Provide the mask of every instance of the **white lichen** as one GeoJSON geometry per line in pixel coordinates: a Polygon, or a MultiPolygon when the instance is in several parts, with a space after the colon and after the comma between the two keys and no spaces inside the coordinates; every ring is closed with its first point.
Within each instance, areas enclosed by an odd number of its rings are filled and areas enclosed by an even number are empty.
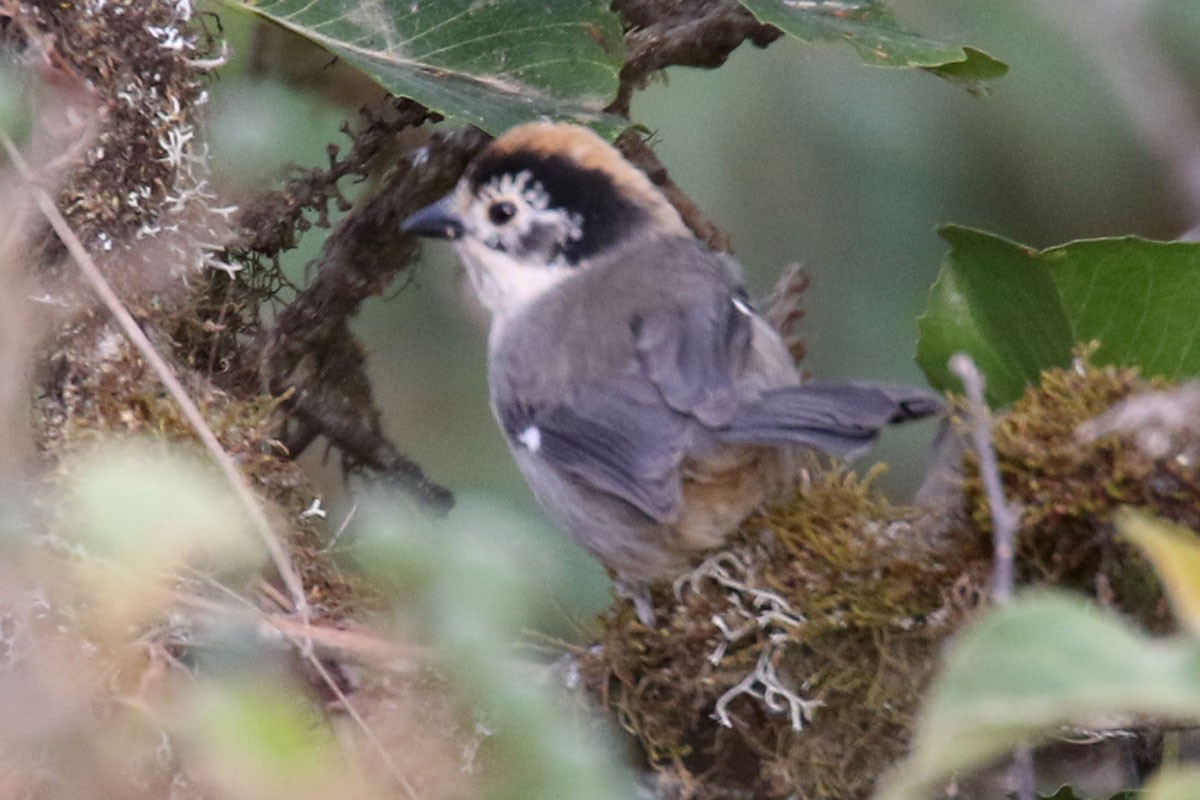
{"type": "Polygon", "coordinates": [[[758,700],[767,711],[773,713],[787,713],[792,731],[801,732],[805,723],[811,720],[821,701],[805,699],[795,692],[778,674],[778,664],[790,642],[785,636],[776,635],[763,647],[753,671],[719,697],[714,708],[713,719],[725,727],[732,728],[733,723],[728,710],[729,704],[738,697],[745,696],[758,700]]]}
{"type": "Polygon", "coordinates": [[[710,620],[720,635],[707,659],[714,666],[719,665],[731,648],[749,638],[766,639],[753,670],[719,697],[712,718],[726,727],[733,727],[727,707],[736,697],[747,696],[757,700],[769,714],[787,713],[792,730],[800,731],[806,721],[810,720],[820,701],[805,699],[778,674],[778,664],[787,648],[794,644],[793,633],[804,624],[806,618],[779,594],[753,585],[750,565],[735,553],[727,551],[710,556],[694,570],[677,580],[674,586],[675,597],[682,599],[684,592],[703,592],[706,584],[715,584],[722,593],[728,605],[724,612],[713,615],[710,620]]]}

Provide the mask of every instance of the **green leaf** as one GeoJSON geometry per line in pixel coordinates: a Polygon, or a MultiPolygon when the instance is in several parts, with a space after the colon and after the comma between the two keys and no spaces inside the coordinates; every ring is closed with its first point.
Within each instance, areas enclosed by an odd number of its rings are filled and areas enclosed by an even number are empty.
{"type": "Polygon", "coordinates": [[[257,567],[263,558],[262,544],[254,534],[245,512],[218,471],[186,449],[169,447],[150,439],[110,440],[93,449],[72,455],[63,465],[65,530],[84,544],[89,551],[104,558],[140,583],[178,568],[184,561],[207,568],[234,570],[257,567]]]}
{"type": "Polygon", "coordinates": [[[339,742],[312,703],[300,692],[266,672],[217,680],[209,677],[189,686],[176,721],[177,733],[186,741],[193,759],[204,768],[202,773],[218,797],[264,797],[313,798],[332,796],[339,788],[339,742]]]}
{"type": "Polygon", "coordinates": [[[920,68],[975,91],[979,90],[983,81],[999,78],[1008,72],[1008,66],[978,49],[944,43],[907,30],[897,23],[890,10],[876,0],[739,0],[761,22],[773,25],[804,42],[845,41],[855,48],[861,58],[869,64],[888,67],[920,68]]]}
{"type": "Polygon", "coordinates": [[[1192,767],[1184,768],[1166,769],[1151,780],[1145,787],[1141,796],[1141,800],[1194,800],[1200,796],[1200,769],[1192,767]]]}
{"type": "MultiPolygon", "coordinates": [[[[1077,793],[1073,787],[1065,785],[1060,787],[1053,794],[1047,795],[1038,795],[1039,800],[1094,800],[1093,795],[1077,793]]],[[[1128,791],[1109,796],[1105,795],[1105,800],[1138,800],[1134,791],[1128,791]]],[[[1015,798],[1015,795],[1010,795],[1010,798],[1015,798]]]]}
{"type": "Polygon", "coordinates": [[[877,800],[922,800],[958,773],[965,773],[994,761],[1018,744],[1045,739],[1066,724],[1120,724],[1121,718],[1142,715],[1167,719],[1200,720],[1200,646],[1193,641],[1152,639],[1077,597],[1042,592],[1025,596],[1010,606],[989,613],[952,645],[940,676],[936,680],[917,724],[911,756],[890,776],[877,800]]]}
{"type": "Polygon", "coordinates": [[[226,7],[253,13],[292,31],[346,60],[392,93],[413,99],[440,113],[468,121],[494,134],[520,123],[548,117],[588,124],[612,139],[629,122],[601,111],[614,97],[623,60],[623,40],[620,22],[603,0],[547,3],[542,0],[260,0],[220,0],[226,7]]]}
{"type": "Polygon", "coordinates": [[[1121,508],[1114,519],[1120,532],[1140,547],[1153,564],[1164,585],[1177,618],[1196,634],[1200,634],[1200,539],[1194,531],[1170,521],[1128,508],[1121,508]]]}
{"type": "Polygon", "coordinates": [[[934,387],[955,390],[960,385],[947,368],[947,360],[958,351],[969,352],[988,378],[988,402],[1002,406],[1018,398],[1026,385],[1038,383],[1042,369],[1070,365],[1074,345],[1097,339],[1101,345],[1092,358],[1098,363],[1140,366],[1145,374],[1177,379],[1200,374],[1200,275],[1200,244],[1150,241],[1134,237],[1079,241],[1040,251],[979,231],[948,225],[939,234],[952,245],[920,322],[921,338],[916,359],[934,387]]]}
{"type": "MultiPolygon", "coordinates": [[[[1058,788],[1053,794],[1045,795],[1038,793],[1038,800],[1089,800],[1087,797],[1077,794],[1072,786],[1064,785],[1058,788]]],[[[1010,799],[1016,796],[1011,792],[1009,795],[1010,799]]]]}

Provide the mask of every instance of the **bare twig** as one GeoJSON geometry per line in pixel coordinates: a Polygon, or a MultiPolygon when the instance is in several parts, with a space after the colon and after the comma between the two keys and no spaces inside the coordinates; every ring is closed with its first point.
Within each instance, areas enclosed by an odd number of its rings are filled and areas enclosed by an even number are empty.
{"type": "Polygon", "coordinates": [[[992,599],[999,606],[1012,600],[1014,586],[1014,567],[1015,539],[1021,516],[1019,506],[1008,503],[1005,497],[995,452],[991,439],[991,417],[984,398],[984,377],[968,354],[959,353],[950,358],[949,367],[962,381],[968,397],[972,439],[978,456],[980,473],[992,517],[994,552],[992,599]]]}
{"type": "Polygon", "coordinates": [[[352,703],[325,666],[311,653],[307,653],[306,658],[331,690],[347,713],[366,737],[393,777],[410,800],[419,800],[419,795],[413,785],[401,771],[393,759],[390,752],[352,703]]]}
{"type": "Polygon", "coordinates": [[[435,134],[426,146],[395,167],[384,186],[340,222],[324,243],[316,278],[279,313],[265,341],[260,358],[261,369],[271,390],[279,395],[291,390],[292,427],[284,441],[294,457],[321,434],[342,451],[346,468],[367,471],[400,488],[433,513],[445,513],[453,504],[453,494],[433,481],[381,433],[380,413],[374,404],[362,350],[350,332],[348,321],[365,299],[384,291],[396,274],[408,267],[419,251],[417,238],[401,232],[402,219],[450,190],[474,154],[489,140],[486,134],[471,127],[435,134]]]}
{"type": "MultiPolygon", "coordinates": [[[[962,381],[967,394],[971,433],[992,518],[994,555],[993,560],[992,599],[995,604],[1003,605],[1011,602],[1014,592],[1014,565],[1015,539],[1021,516],[1019,506],[1008,502],[1005,497],[995,451],[991,438],[991,416],[984,397],[985,378],[967,353],[957,353],[950,359],[949,367],[962,381]]],[[[1031,748],[1027,745],[1019,745],[1014,750],[1008,776],[1010,788],[1019,800],[1033,800],[1035,796],[1035,767],[1031,748]]]]}
{"type": "MultiPolygon", "coordinates": [[[[328,631],[305,623],[297,631],[295,625],[277,615],[267,614],[256,607],[247,599],[209,576],[197,573],[197,577],[233,599],[260,619],[273,627],[296,646],[298,650],[314,669],[373,747],[394,779],[410,800],[419,800],[420,796],[392,758],[390,753],[349,699],[336,680],[313,651],[312,643],[316,640],[312,633],[320,631],[323,638],[328,631]]],[[[226,608],[193,595],[176,594],[176,599],[198,607],[206,607],[212,610],[226,608]]]]}
{"type": "MultiPolygon", "coordinates": [[[[427,649],[416,645],[405,645],[387,640],[366,629],[334,627],[316,622],[306,624],[286,615],[270,612],[257,607],[223,585],[215,584],[225,593],[237,598],[239,606],[228,605],[190,592],[176,591],[171,597],[178,605],[230,619],[264,624],[290,640],[303,640],[311,644],[314,652],[396,673],[407,674],[416,672],[432,656],[427,649]]],[[[211,585],[215,583],[209,577],[196,573],[211,585]]]]}
{"type": "Polygon", "coordinates": [[[731,0],[699,0],[683,3],[666,0],[616,0],[612,7],[622,18],[626,27],[626,60],[621,72],[618,95],[608,109],[627,117],[632,94],[643,85],[652,73],[673,65],[711,69],[720,66],[737,47],[747,40],[763,48],[784,34],[778,28],[760,22],[742,5],[731,0]]]}
{"type": "Polygon", "coordinates": [[[802,306],[803,296],[811,283],[810,276],[800,264],[791,264],[784,269],[769,295],[763,299],[760,305],[766,319],[783,339],[794,361],[800,363],[808,350],[802,335],[799,331],[799,324],[806,314],[802,306]]]}
{"type": "Polygon", "coordinates": [[[167,363],[159,354],[105,278],[97,265],[47,192],[35,182],[33,173],[5,131],[0,130],[0,141],[35,202],[68,251],[85,279],[97,294],[141,356],[154,371],[172,397],[178,404],[186,420],[219,466],[242,504],[263,541],[274,564],[290,594],[294,610],[306,621],[310,615],[303,583],[291,563],[286,551],[245,479],[208,425],[203,416],[167,363]]]}

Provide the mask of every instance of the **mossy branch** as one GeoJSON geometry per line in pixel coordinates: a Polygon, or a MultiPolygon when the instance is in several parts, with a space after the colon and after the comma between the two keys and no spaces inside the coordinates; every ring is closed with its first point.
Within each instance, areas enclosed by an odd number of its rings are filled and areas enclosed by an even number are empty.
{"type": "MultiPolygon", "coordinates": [[[[624,604],[607,614],[600,647],[576,652],[587,689],[642,743],[650,765],[697,798],[813,796],[853,800],[869,797],[878,776],[906,752],[914,715],[945,641],[989,604],[994,582],[993,517],[974,454],[969,454],[954,497],[937,509],[894,506],[853,473],[814,473],[793,498],[747,521],[730,548],[702,564],[677,593],[661,586],[655,593],[658,628],[646,628],[624,604]],[[789,609],[785,624],[769,612],[777,606],[789,609]]],[[[1141,379],[1135,370],[1093,367],[1082,358],[1072,370],[1052,370],[990,428],[1004,493],[1021,502],[1014,563],[1018,586],[1055,585],[1087,593],[1161,630],[1169,625],[1158,584],[1142,558],[1112,535],[1111,513],[1128,502],[1194,526],[1200,517],[1200,471],[1191,457],[1200,438],[1194,426],[1156,435],[1092,422],[1122,400],[1145,405],[1162,385],[1141,379]],[[1172,446],[1144,450],[1140,440],[1172,446]]],[[[964,435],[967,413],[955,413],[956,436],[964,435]]],[[[1142,418],[1161,429],[1162,414],[1142,418]]]]}

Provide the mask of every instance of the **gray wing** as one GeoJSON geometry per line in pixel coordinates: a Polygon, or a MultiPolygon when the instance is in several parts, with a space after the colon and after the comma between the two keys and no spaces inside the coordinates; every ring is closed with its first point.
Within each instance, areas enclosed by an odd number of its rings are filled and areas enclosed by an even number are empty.
{"type": "Polygon", "coordinates": [[[514,446],[524,446],[550,467],[561,470],[585,484],[625,500],[660,523],[675,520],[682,503],[681,462],[699,439],[711,438],[710,429],[726,423],[737,410],[734,378],[750,347],[751,319],[723,292],[716,292],[708,301],[690,306],[641,313],[629,320],[628,333],[633,339],[632,358],[620,373],[576,385],[565,402],[526,408],[515,402],[497,411],[514,446]]]}
{"type": "Polygon", "coordinates": [[[882,428],[892,423],[918,419],[941,412],[942,404],[937,397],[921,389],[899,385],[855,382],[807,383],[767,390],[756,402],[743,405],[717,434],[720,440],[735,443],[757,443],[764,444],[789,442],[807,445],[839,458],[850,458],[862,452],[873,442],[882,428]]]}
{"type": "Polygon", "coordinates": [[[728,422],[739,404],[735,381],[747,357],[753,333],[749,307],[744,299],[721,293],[707,302],[645,315],[636,320],[633,326],[637,356],[643,374],[656,388],[666,404],[680,413],[694,417],[705,426],[718,427],[728,422]]]}
{"type": "Polygon", "coordinates": [[[515,405],[499,409],[502,424],[515,446],[523,446],[550,467],[564,472],[583,483],[628,502],[653,519],[665,523],[675,520],[683,500],[679,466],[689,438],[690,419],[666,405],[651,383],[641,376],[634,375],[577,388],[568,402],[534,409],[515,405]]]}

